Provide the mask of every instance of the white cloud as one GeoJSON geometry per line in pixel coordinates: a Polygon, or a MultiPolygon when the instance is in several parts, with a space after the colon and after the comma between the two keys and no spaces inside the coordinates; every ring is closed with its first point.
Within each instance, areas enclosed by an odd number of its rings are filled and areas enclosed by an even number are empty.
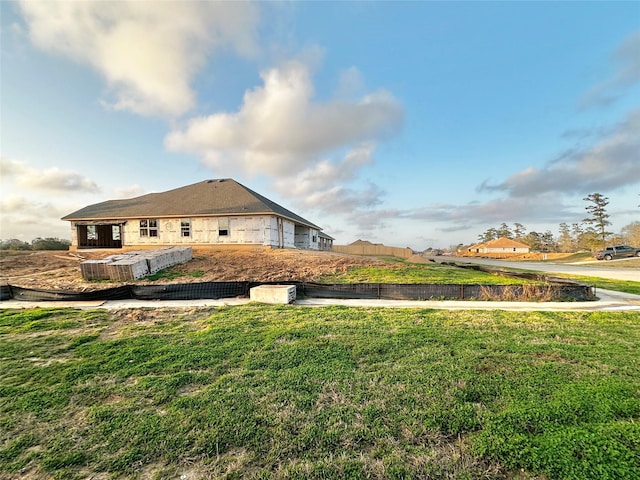
{"type": "MultiPolygon", "coordinates": [[[[338,215],[346,217],[351,225],[369,231],[382,224],[385,215],[374,209],[381,204],[384,192],[374,183],[354,186],[362,169],[374,163],[373,155],[377,142],[397,132],[403,124],[404,108],[389,92],[379,91],[353,99],[338,98],[324,102],[316,102],[309,67],[301,61],[290,61],[281,68],[272,68],[262,73],[263,85],[245,93],[243,104],[237,112],[216,114],[191,120],[183,130],[177,130],[166,136],[165,143],[169,150],[198,154],[209,167],[226,172],[236,170],[249,175],[263,175],[273,180],[273,188],[283,196],[292,199],[300,208],[313,209],[328,215],[338,215]]],[[[349,88],[339,88],[339,96],[351,92],[361,84],[360,75],[355,69],[350,69],[342,78],[341,85],[350,84],[349,88]]]]}
{"type": "Polygon", "coordinates": [[[447,204],[432,204],[419,208],[398,212],[398,218],[405,218],[426,225],[431,233],[439,232],[452,243],[466,243],[474,241],[477,235],[488,228],[499,226],[503,222],[508,224],[521,223],[530,231],[549,229],[549,225],[557,225],[563,222],[571,223],[580,222],[585,216],[584,209],[568,206],[563,195],[555,193],[549,193],[533,197],[504,198],[492,199],[482,202],[473,202],[465,205],[447,204]]]}
{"type": "Polygon", "coordinates": [[[126,186],[114,189],[113,194],[114,192],[114,198],[120,199],[131,198],[142,195],[146,192],[141,185],[137,184],[126,186]]]}
{"type": "Polygon", "coordinates": [[[350,67],[341,73],[337,90],[336,95],[341,98],[350,98],[360,93],[364,87],[364,80],[360,71],[355,67],[350,67]]]}
{"type": "Polygon", "coordinates": [[[5,214],[19,214],[27,219],[37,219],[53,217],[57,219],[64,214],[64,211],[54,206],[49,202],[36,201],[20,195],[10,195],[0,201],[0,210],[5,214]]]}
{"type": "Polygon", "coordinates": [[[388,92],[378,91],[354,101],[335,100],[322,103],[313,101],[314,91],[308,67],[301,62],[293,61],[280,68],[272,68],[262,73],[263,85],[245,93],[242,107],[236,113],[219,113],[191,120],[184,130],[172,131],[164,141],[169,150],[199,154],[210,167],[221,170],[238,169],[246,173],[259,173],[274,177],[294,174],[314,166],[325,153],[384,138],[397,132],[403,123],[404,111],[399,102],[388,92]]]}
{"type": "Polygon", "coordinates": [[[64,192],[86,192],[95,193],[101,191],[94,181],[75,172],[66,170],[61,170],[56,167],[50,168],[43,170],[38,170],[21,161],[0,157],[0,175],[3,180],[11,180],[19,187],[36,190],[64,192]]]}
{"type": "Polygon", "coordinates": [[[0,226],[0,238],[5,239],[17,238],[27,242],[36,237],[49,237],[70,238],[70,230],[68,222],[59,221],[61,217],[74,209],[57,206],[47,201],[36,200],[19,195],[11,195],[0,200],[1,221],[0,226]]]}
{"type": "Polygon", "coordinates": [[[105,78],[115,97],[112,106],[117,109],[124,109],[145,115],[180,115],[195,105],[195,95],[190,85],[194,75],[202,67],[211,51],[221,48],[232,48],[244,55],[252,55],[257,48],[254,36],[258,21],[258,9],[254,4],[247,2],[187,1],[166,1],[162,2],[124,0],[116,2],[81,1],[21,1],[20,7],[28,26],[29,35],[33,43],[42,49],[59,53],[92,66],[105,78]]]}
{"type": "Polygon", "coordinates": [[[479,187],[481,191],[507,191],[510,197],[528,197],[548,192],[569,193],[589,193],[595,191],[608,191],[640,182],[640,112],[640,108],[630,113],[625,121],[616,126],[594,144],[565,154],[541,168],[530,167],[512,175],[503,182],[494,186],[483,184],[479,187]]]}
{"type": "Polygon", "coordinates": [[[355,211],[348,215],[347,220],[351,226],[356,228],[360,232],[358,236],[367,235],[365,236],[376,235],[381,230],[388,227],[388,221],[397,219],[401,217],[401,212],[396,209],[373,209],[367,210],[355,211]]]}
{"type": "Polygon", "coordinates": [[[365,143],[350,150],[338,161],[323,160],[303,171],[291,176],[283,176],[274,182],[273,187],[281,196],[294,199],[299,208],[318,211],[324,216],[335,220],[338,216],[343,218],[351,228],[357,228],[362,234],[376,230],[385,225],[386,212],[377,208],[382,204],[385,192],[371,182],[356,186],[348,186],[358,178],[361,169],[373,163],[374,143],[365,143]]]}
{"type": "Polygon", "coordinates": [[[345,156],[340,161],[334,162],[323,160],[296,174],[282,177],[276,180],[274,186],[284,196],[300,198],[305,206],[312,207],[321,205],[326,202],[327,196],[330,192],[335,195],[338,185],[353,180],[361,168],[374,162],[372,156],[375,146],[371,143],[365,143],[347,152],[345,156]]]}
{"type": "Polygon", "coordinates": [[[619,98],[627,89],[636,84],[640,83],[640,30],[636,30],[624,40],[622,44],[613,52],[611,59],[616,68],[614,73],[608,78],[592,87],[580,100],[580,106],[584,108],[599,106],[608,106],[619,98]]]}

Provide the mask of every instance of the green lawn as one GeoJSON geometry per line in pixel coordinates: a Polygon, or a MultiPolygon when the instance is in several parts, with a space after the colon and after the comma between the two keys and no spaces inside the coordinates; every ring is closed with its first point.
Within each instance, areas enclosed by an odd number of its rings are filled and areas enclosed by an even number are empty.
{"type": "Polygon", "coordinates": [[[640,313],[460,311],[331,307],[267,306],[252,305],[203,309],[146,309],[118,311],[56,309],[0,310],[0,478],[171,478],[350,479],[380,478],[639,479],[640,472],[640,313]]]}
{"type": "Polygon", "coordinates": [[[640,282],[620,280],[616,280],[597,277],[562,274],[558,274],[556,276],[568,278],[575,281],[594,286],[598,289],[599,288],[623,292],[640,295],[640,282]]]}
{"type": "Polygon", "coordinates": [[[474,270],[433,263],[408,263],[399,261],[395,263],[381,266],[353,267],[344,272],[322,277],[319,282],[327,284],[374,283],[419,284],[509,284],[513,285],[528,284],[542,284],[539,282],[492,274],[474,270]]]}

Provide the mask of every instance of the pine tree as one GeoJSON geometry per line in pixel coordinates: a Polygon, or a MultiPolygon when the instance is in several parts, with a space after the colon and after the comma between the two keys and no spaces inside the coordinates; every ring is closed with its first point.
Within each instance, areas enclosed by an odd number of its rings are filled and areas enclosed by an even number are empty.
{"type": "Polygon", "coordinates": [[[494,228],[490,228],[487,230],[482,234],[478,236],[478,241],[479,239],[480,243],[485,243],[489,241],[494,240],[498,238],[498,234],[496,229],[494,228]]]}
{"type": "Polygon", "coordinates": [[[497,230],[497,236],[500,237],[509,238],[509,239],[513,238],[513,235],[509,227],[506,223],[503,222],[497,230]]]}
{"type": "Polygon", "coordinates": [[[606,231],[606,227],[612,223],[608,220],[609,215],[606,211],[606,207],[610,200],[599,193],[593,193],[584,198],[585,201],[591,202],[591,204],[585,207],[590,216],[584,219],[583,222],[590,224],[597,236],[598,240],[602,242],[602,248],[606,248],[606,243],[607,237],[611,235],[611,232],[606,231]]]}
{"type": "Polygon", "coordinates": [[[516,239],[519,239],[525,236],[526,230],[526,228],[520,223],[514,223],[514,228],[513,233],[516,239]]]}
{"type": "Polygon", "coordinates": [[[568,224],[563,222],[559,226],[559,231],[558,242],[560,251],[566,253],[574,251],[575,242],[571,235],[570,228],[568,224]]]}

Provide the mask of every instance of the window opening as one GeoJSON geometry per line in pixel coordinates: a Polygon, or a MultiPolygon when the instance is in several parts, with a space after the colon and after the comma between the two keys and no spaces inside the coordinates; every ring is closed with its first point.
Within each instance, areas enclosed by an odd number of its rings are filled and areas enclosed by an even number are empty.
{"type": "Polygon", "coordinates": [[[218,232],[219,236],[228,236],[229,234],[229,219],[227,218],[219,218],[218,221],[218,232]]]}
{"type": "Polygon", "coordinates": [[[191,224],[190,219],[181,219],[181,236],[184,237],[190,237],[191,235],[191,224]]]}
{"type": "Polygon", "coordinates": [[[157,219],[144,219],[140,221],[140,236],[145,237],[158,237],[158,223],[157,219]]]}
{"type": "Polygon", "coordinates": [[[95,225],[88,225],[87,228],[87,240],[98,240],[97,229],[95,225]]]}

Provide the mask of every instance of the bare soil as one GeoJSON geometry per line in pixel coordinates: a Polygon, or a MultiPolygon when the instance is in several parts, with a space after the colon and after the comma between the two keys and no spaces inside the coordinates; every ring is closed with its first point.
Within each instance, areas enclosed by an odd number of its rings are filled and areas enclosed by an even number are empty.
{"type": "MultiPolygon", "coordinates": [[[[172,272],[184,274],[171,280],[163,279],[152,281],[141,279],[137,283],[143,284],[204,282],[209,281],[254,281],[258,282],[297,281],[314,282],[324,275],[342,272],[351,267],[384,264],[384,260],[376,258],[325,252],[257,247],[234,248],[230,247],[193,247],[193,260],[183,264],[172,267],[172,272]]],[[[120,283],[88,281],[81,276],[80,263],[85,260],[99,259],[122,251],[112,250],[82,250],[77,252],[57,251],[13,252],[2,252],[0,259],[0,283],[23,287],[53,290],[88,291],[114,287],[120,283]]]]}

